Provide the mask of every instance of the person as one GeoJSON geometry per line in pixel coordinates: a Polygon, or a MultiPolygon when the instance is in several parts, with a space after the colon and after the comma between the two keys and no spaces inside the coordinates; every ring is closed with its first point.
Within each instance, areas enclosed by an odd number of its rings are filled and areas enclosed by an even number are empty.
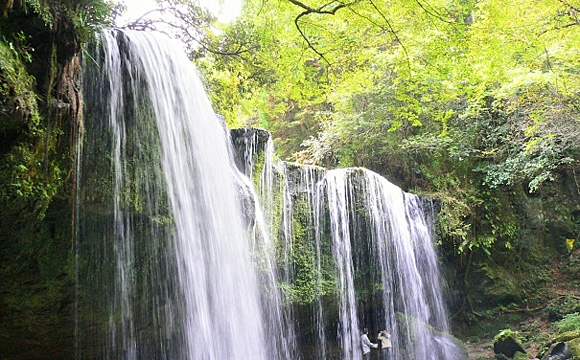
{"type": "Polygon", "coordinates": [[[391,336],[386,330],[383,330],[378,334],[377,339],[378,339],[381,346],[380,351],[380,359],[383,360],[387,360],[389,357],[389,353],[390,349],[392,346],[392,344],[390,340],[391,336]]]}
{"type": "Polygon", "coordinates": [[[363,331],[363,335],[361,337],[361,346],[363,354],[363,359],[365,360],[369,360],[370,358],[370,348],[378,348],[378,344],[373,343],[369,340],[368,335],[368,329],[364,327],[363,331]]]}

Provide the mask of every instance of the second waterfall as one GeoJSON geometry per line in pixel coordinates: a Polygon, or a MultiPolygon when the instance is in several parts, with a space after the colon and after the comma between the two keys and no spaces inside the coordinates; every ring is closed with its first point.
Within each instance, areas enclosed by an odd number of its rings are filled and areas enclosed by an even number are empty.
{"type": "Polygon", "coordinates": [[[87,53],[84,63],[84,128],[78,151],[76,210],[76,351],[78,359],[361,359],[360,330],[364,325],[375,331],[386,329],[393,335],[393,359],[463,359],[461,349],[449,335],[432,238],[418,197],[407,194],[374,173],[361,169],[331,170],[276,162],[271,141],[265,132],[246,129],[229,134],[214,113],[195,69],[179,49],[163,36],[125,31],[105,31],[87,53]]]}

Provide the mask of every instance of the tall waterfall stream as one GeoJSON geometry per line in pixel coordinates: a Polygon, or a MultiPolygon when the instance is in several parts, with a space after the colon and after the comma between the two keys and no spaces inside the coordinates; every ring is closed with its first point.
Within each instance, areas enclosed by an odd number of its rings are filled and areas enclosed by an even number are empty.
{"type": "Polygon", "coordinates": [[[76,214],[76,353],[78,359],[282,359],[362,359],[360,339],[362,326],[371,329],[371,340],[384,328],[392,335],[391,359],[430,360],[467,358],[450,335],[432,236],[425,216],[423,199],[404,192],[380,176],[365,169],[328,170],[276,161],[271,138],[263,131],[244,128],[231,136],[213,110],[194,66],[171,41],[161,35],[126,31],[104,31],[85,56],[84,95],[85,100],[84,129],[79,148],[76,214]]]}

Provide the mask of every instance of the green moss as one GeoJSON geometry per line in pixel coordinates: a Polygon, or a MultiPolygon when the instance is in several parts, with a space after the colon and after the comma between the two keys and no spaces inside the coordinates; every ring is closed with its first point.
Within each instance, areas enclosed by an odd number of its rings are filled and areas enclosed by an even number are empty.
{"type": "Polygon", "coordinates": [[[514,331],[510,329],[503,329],[505,330],[501,330],[494,338],[494,341],[504,340],[510,337],[519,342],[521,342],[523,339],[521,335],[518,331],[514,331]]]}
{"type": "Polygon", "coordinates": [[[292,265],[295,270],[295,277],[291,289],[291,299],[293,303],[303,304],[312,302],[317,296],[317,275],[314,261],[315,257],[312,248],[308,242],[307,232],[303,225],[295,219],[293,220],[294,232],[292,248],[292,265]]]}
{"type": "Polygon", "coordinates": [[[551,342],[551,343],[562,342],[567,342],[574,339],[580,339],[580,329],[578,330],[577,330],[565,332],[555,337],[551,342]]]}
{"type": "MultiPolygon", "coordinates": [[[[310,202],[312,194],[302,190],[303,173],[304,169],[294,164],[287,164],[281,172],[275,167],[273,193],[271,199],[273,203],[273,224],[272,233],[276,242],[276,263],[281,272],[287,274],[280,282],[280,286],[294,305],[307,305],[327,295],[336,295],[336,277],[332,255],[330,234],[322,234],[320,241],[320,259],[317,250],[314,216],[315,210],[310,202]],[[286,198],[285,187],[287,183],[296,184],[289,198],[292,209],[287,214],[292,213],[291,224],[283,223],[284,211],[289,209],[284,209],[286,198]],[[292,235],[291,239],[286,239],[285,226],[289,226],[292,235]]],[[[329,221],[323,215],[321,221],[329,221]]]]}
{"type": "Polygon", "coordinates": [[[259,153],[255,155],[254,159],[254,166],[252,170],[252,181],[257,190],[261,190],[261,176],[263,168],[265,164],[265,158],[264,151],[260,151],[259,153]]]}
{"type": "Polygon", "coordinates": [[[54,155],[57,144],[57,137],[60,133],[60,129],[53,129],[47,137],[41,123],[36,96],[34,92],[34,80],[26,71],[16,52],[12,49],[10,44],[0,41],[0,91],[2,98],[0,121],[0,135],[6,137],[4,141],[11,143],[11,147],[3,148],[2,161],[0,165],[0,193],[5,207],[23,215],[30,214],[34,217],[42,218],[51,200],[56,194],[63,182],[64,176],[61,169],[60,161],[47,155],[54,155]]]}
{"type": "Polygon", "coordinates": [[[570,341],[567,344],[573,356],[572,360],[580,360],[580,336],[570,341]]]}
{"type": "Polygon", "coordinates": [[[24,127],[29,129],[33,132],[39,132],[38,126],[40,122],[37,99],[34,90],[35,80],[27,71],[13,42],[8,42],[4,39],[0,39],[0,133],[12,130],[17,130],[18,127],[24,127]]]}

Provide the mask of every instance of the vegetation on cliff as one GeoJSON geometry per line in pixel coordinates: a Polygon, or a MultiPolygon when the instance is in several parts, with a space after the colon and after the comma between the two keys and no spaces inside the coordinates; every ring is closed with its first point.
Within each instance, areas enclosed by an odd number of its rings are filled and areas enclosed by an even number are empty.
{"type": "Polygon", "coordinates": [[[110,22],[114,13],[111,6],[100,0],[62,1],[15,0],[1,2],[0,9],[0,208],[0,275],[3,280],[0,285],[0,357],[4,359],[65,358],[73,358],[73,335],[74,271],[72,245],[72,223],[75,143],[82,118],[81,109],[79,53],[96,25],[110,22]]]}

